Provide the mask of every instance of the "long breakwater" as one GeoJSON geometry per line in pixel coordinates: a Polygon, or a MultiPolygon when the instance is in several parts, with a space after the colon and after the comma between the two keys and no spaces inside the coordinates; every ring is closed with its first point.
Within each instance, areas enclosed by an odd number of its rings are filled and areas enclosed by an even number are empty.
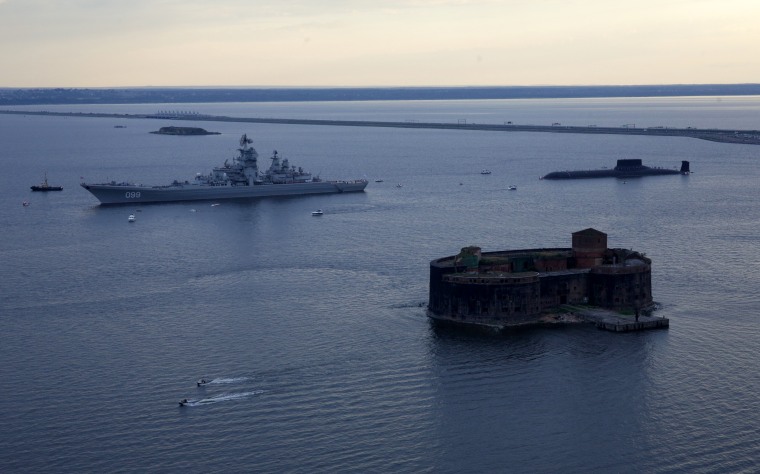
{"type": "Polygon", "coordinates": [[[568,126],[557,123],[550,125],[525,125],[508,122],[503,124],[469,123],[462,121],[455,123],[406,121],[402,122],[299,119],[242,117],[191,114],[128,114],[36,111],[0,110],[0,114],[60,116],[90,118],[139,119],[148,119],[182,121],[206,121],[302,125],[403,128],[511,132],[567,133],[584,134],[606,134],[642,136],[685,137],[724,143],[737,144],[760,145],[760,130],[706,129],[698,128],[646,127],[638,128],[634,126],[610,127],[590,125],[586,126],[568,126]]]}

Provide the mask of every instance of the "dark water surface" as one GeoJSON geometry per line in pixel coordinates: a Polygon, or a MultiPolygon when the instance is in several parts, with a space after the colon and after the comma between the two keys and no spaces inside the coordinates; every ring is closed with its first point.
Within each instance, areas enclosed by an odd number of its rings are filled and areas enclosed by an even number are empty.
{"type": "MultiPolygon", "coordinates": [[[[566,135],[207,123],[197,125],[223,134],[198,138],[151,135],[163,122],[0,115],[0,378],[5,382],[0,404],[0,472],[208,472],[753,472],[760,460],[760,321],[760,245],[760,148],[679,138],[566,135]],[[613,334],[586,327],[523,330],[504,334],[481,334],[434,327],[425,317],[429,261],[473,244],[488,250],[570,246],[570,233],[588,227],[608,232],[610,245],[645,251],[653,260],[653,293],[671,329],[633,334],[613,334]],[[234,155],[239,135],[247,132],[264,158],[275,148],[292,162],[326,178],[369,178],[366,193],[251,201],[103,207],[77,183],[113,179],[158,184],[208,171],[234,155]],[[645,164],[671,167],[689,159],[695,174],[630,180],[538,181],[538,177],[553,170],[611,167],[618,158],[642,158],[645,164]],[[45,172],[62,193],[30,193],[45,172]],[[208,387],[194,386],[200,376],[215,379],[208,387]],[[195,401],[188,408],[177,407],[181,397],[195,401]],[[326,213],[317,219],[309,213],[319,207],[326,213]]],[[[538,101],[478,101],[422,103],[200,104],[192,110],[233,115],[403,119],[480,117],[544,124],[555,122],[760,129],[760,98],[683,98],[538,101]]],[[[97,106],[117,113],[155,106],[97,106]]]]}

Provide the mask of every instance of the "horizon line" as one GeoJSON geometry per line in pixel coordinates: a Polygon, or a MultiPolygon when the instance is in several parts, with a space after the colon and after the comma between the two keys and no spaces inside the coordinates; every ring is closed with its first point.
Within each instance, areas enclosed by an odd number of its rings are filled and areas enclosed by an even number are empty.
{"type": "Polygon", "coordinates": [[[612,87],[623,88],[646,87],[693,87],[716,86],[720,87],[741,86],[760,86],[760,82],[739,82],[735,83],[665,83],[659,84],[655,83],[643,84],[578,84],[572,85],[562,84],[510,85],[366,85],[362,86],[354,85],[299,85],[295,86],[269,85],[163,85],[159,86],[153,85],[127,86],[0,86],[0,89],[18,89],[22,90],[37,89],[95,89],[99,90],[108,89],[428,89],[468,89],[517,88],[521,89],[534,88],[590,88],[595,87],[599,88],[612,87]]]}

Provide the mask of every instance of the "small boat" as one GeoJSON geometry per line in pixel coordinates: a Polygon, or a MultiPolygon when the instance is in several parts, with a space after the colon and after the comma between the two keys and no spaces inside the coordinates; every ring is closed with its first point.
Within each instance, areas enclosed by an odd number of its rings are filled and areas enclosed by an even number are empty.
{"type": "Polygon", "coordinates": [[[27,201],[23,201],[22,204],[23,207],[27,207],[29,206],[29,202],[27,201]]]}
{"type": "Polygon", "coordinates": [[[515,185],[509,185],[508,188],[508,190],[513,191],[513,190],[517,190],[517,186],[515,185]]]}
{"type": "Polygon", "coordinates": [[[315,211],[312,211],[311,215],[314,216],[321,216],[323,215],[323,211],[320,209],[319,209],[315,211]]]}
{"type": "Polygon", "coordinates": [[[209,381],[211,380],[207,380],[203,378],[197,381],[197,386],[200,387],[205,385],[211,382],[209,381]]]}
{"type": "Polygon", "coordinates": [[[179,406],[182,407],[186,406],[190,403],[188,399],[183,399],[179,401],[179,406]]]}
{"type": "Polygon", "coordinates": [[[46,173],[45,174],[43,182],[39,185],[35,185],[31,186],[31,191],[62,191],[64,187],[60,186],[52,186],[48,184],[46,173]]]}
{"type": "Polygon", "coordinates": [[[134,214],[130,214],[128,217],[128,222],[135,222],[136,218],[134,214]]]}
{"type": "Polygon", "coordinates": [[[383,179],[376,179],[375,182],[378,183],[382,183],[383,181],[383,179]]]}
{"type": "Polygon", "coordinates": [[[401,188],[403,185],[399,183],[400,184],[398,184],[394,187],[398,188],[401,188]]]}
{"type": "Polygon", "coordinates": [[[481,170],[480,174],[485,175],[490,175],[491,173],[491,171],[487,169],[482,169],[484,170],[481,170]]]}

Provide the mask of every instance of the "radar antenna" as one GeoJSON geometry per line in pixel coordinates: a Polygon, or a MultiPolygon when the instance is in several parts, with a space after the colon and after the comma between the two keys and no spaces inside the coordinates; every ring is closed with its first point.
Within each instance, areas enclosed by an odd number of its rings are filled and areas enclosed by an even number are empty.
{"type": "Polygon", "coordinates": [[[253,141],[247,137],[247,134],[243,134],[240,140],[240,145],[241,147],[245,147],[247,144],[251,144],[253,141]]]}

